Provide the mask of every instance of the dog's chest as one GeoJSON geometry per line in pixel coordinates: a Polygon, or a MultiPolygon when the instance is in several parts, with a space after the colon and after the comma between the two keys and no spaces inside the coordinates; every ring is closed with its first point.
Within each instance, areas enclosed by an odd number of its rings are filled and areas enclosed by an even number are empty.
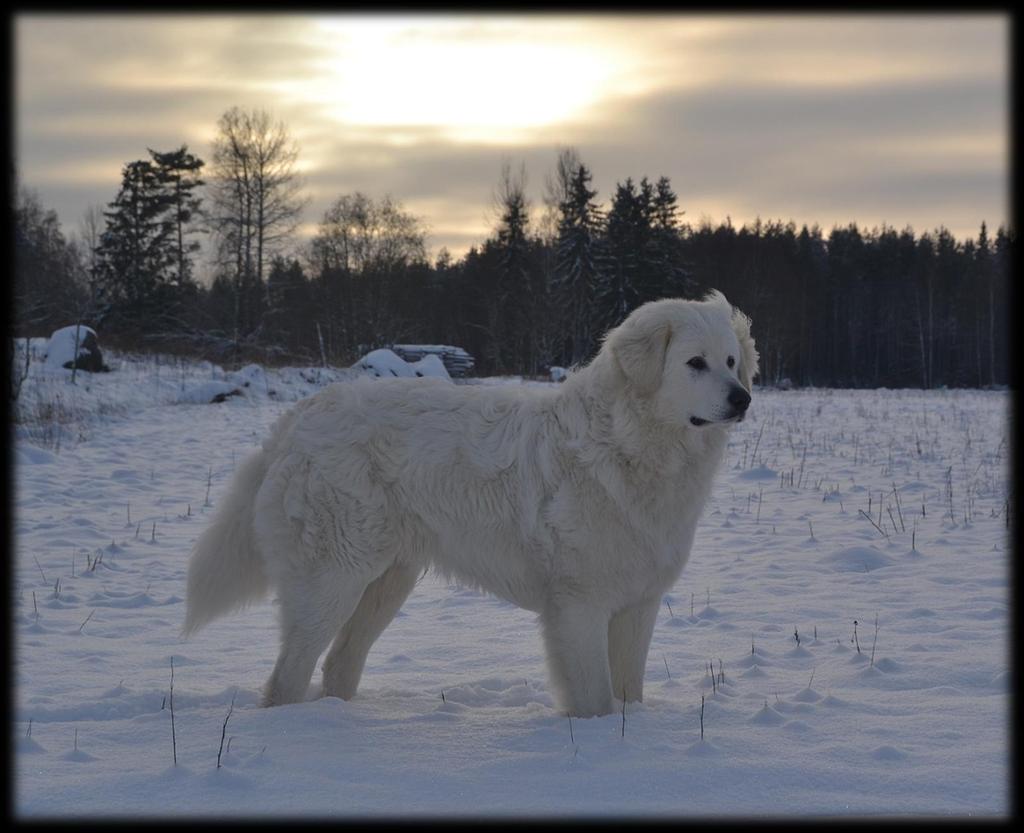
{"type": "Polygon", "coordinates": [[[689,558],[694,538],[699,512],[688,507],[680,511],[680,515],[674,523],[667,524],[662,528],[655,531],[649,538],[647,552],[643,555],[648,564],[649,585],[653,587],[661,587],[674,582],[689,558]]]}
{"type": "Polygon", "coordinates": [[[624,533],[632,545],[623,553],[632,564],[631,591],[644,596],[665,591],[675,582],[690,556],[698,524],[710,490],[710,478],[703,480],[668,480],[647,500],[634,505],[631,511],[620,517],[624,524],[624,533]]]}

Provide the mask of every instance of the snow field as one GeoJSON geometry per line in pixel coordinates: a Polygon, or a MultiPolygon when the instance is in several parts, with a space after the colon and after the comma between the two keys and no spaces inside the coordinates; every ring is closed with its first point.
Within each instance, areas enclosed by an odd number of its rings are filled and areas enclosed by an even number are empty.
{"type": "MultiPolygon", "coordinates": [[[[144,365],[129,363],[91,383],[81,435],[46,448],[23,433],[16,439],[13,500],[16,559],[12,570],[15,665],[14,808],[20,817],[304,816],[309,817],[1004,815],[1008,812],[1010,666],[1008,630],[1009,393],[973,391],[756,391],[749,418],[735,429],[687,567],[665,601],[648,657],[644,702],[609,717],[570,721],[553,706],[533,614],[427,574],[372,651],[356,699],[317,698],[318,674],[305,704],[259,709],[259,690],[277,657],[273,599],[211,625],[187,641],[180,639],[188,551],[240,461],[290,403],[318,386],[295,372],[246,370],[250,385],[220,404],[189,404],[179,393],[216,376],[216,368],[162,368],[163,383],[144,365]],[[172,748],[170,678],[174,664],[172,748]]],[[[53,391],[69,395],[65,380],[53,379],[53,391]]]]}

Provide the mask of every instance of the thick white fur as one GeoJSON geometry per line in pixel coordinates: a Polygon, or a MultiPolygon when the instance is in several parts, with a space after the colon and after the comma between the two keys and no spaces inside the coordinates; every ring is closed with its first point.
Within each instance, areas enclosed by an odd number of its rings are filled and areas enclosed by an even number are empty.
{"type": "Polygon", "coordinates": [[[557,387],[459,386],[435,379],[362,381],[334,385],[303,401],[279,420],[262,449],[241,465],[226,501],[196,544],[188,572],[186,633],[277,588],[282,650],[263,694],[267,706],[303,700],[318,658],[331,645],[324,664],[323,694],[350,699],[356,690],[368,651],[427,567],[539,613],[551,681],[562,708],[575,716],[607,715],[623,699],[640,701],[649,642],[662,596],[674,584],[689,555],[697,523],[725,448],[728,425],[740,418],[726,401],[740,384],[748,391],[759,361],[746,318],[715,291],[701,302],[666,299],[645,305],[608,334],[596,358],[557,387]],[[697,370],[686,363],[699,354],[708,367],[697,370]]]}

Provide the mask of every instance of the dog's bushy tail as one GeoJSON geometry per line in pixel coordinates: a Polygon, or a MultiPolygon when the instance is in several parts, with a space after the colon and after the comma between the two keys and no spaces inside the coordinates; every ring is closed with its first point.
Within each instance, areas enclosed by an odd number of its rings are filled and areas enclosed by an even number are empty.
{"type": "Polygon", "coordinates": [[[216,618],[239,609],[265,596],[270,589],[263,563],[255,544],[253,529],[253,503],[266,474],[267,464],[264,452],[257,452],[244,460],[238,469],[228,493],[213,519],[197,540],[190,559],[187,582],[186,616],[181,635],[187,636],[216,618]]]}

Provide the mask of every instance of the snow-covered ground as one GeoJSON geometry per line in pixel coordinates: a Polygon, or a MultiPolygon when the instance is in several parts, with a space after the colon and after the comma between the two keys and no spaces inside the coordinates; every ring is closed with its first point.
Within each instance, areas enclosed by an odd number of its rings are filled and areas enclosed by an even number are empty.
{"type": "Polygon", "coordinates": [[[533,615],[428,574],[373,649],[356,699],[327,698],[268,710],[257,707],[259,691],[275,660],[277,636],[272,600],[215,623],[186,642],[179,637],[189,548],[224,494],[234,468],[292,402],[347,372],[303,369],[227,374],[215,366],[113,357],[109,374],[44,373],[35,366],[22,394],[39,421],[16,432],[13,500],[16,557],[12,570],[15,683],[13,808],[18,817],[311,816],[315,817],[998,816],[1010,813],[1009,477],[1009,392],[756,390],[749,419],[736,428],[686,570],[665,601],[648,660],[644,702],[613,716],[570,721],[553,706],[533,615]],[[210,405],[206,393],[239,391],[210,405]],[[60,430],[41,421],[47,415],[65,420],[60,430]]]}

